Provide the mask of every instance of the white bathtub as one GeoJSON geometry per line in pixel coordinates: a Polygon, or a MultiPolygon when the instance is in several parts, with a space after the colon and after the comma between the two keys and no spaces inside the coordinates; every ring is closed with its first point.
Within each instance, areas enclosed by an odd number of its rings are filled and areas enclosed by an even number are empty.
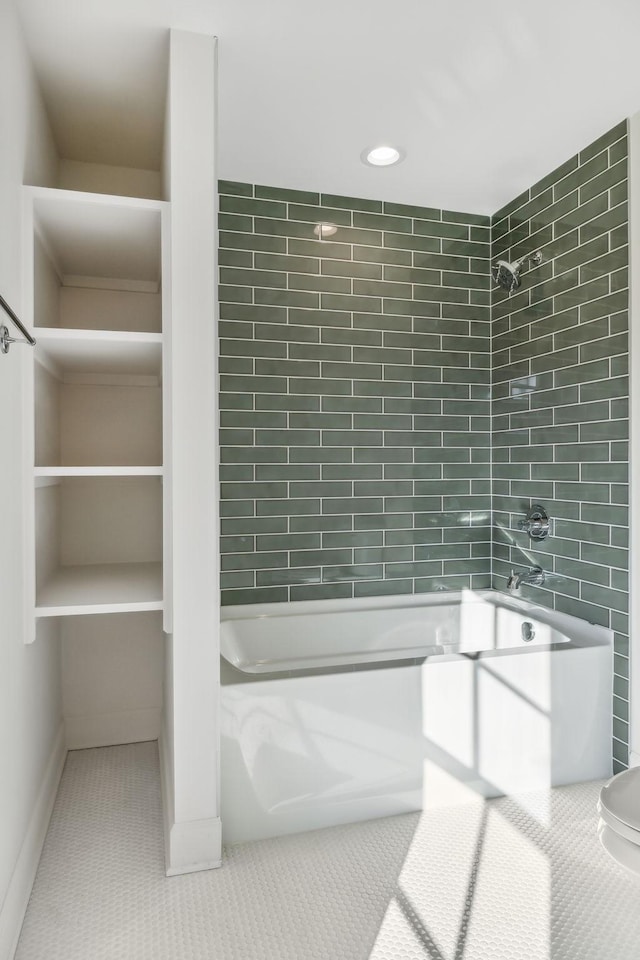
{"type": "Polygon", "coordinates": [[[485,796],[519,794],[557,785],[611,775],[612,632],[497,593],[465,591],[434,596],[256,605],[225,609],[221,632],[222,668],[222,819],[225,842],[238,842],[403,812],[485,796]]]}

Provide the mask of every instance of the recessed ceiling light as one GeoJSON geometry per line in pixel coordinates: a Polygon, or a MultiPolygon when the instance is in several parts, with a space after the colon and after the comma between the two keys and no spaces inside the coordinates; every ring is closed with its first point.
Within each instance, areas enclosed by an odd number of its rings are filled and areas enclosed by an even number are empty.
{"type": "Polygon", "coordinates": [[[404,158],[404,153],[398,149],[394,147],[384,145],[372,148],[367,148],[361,155],[362,160],[369,165],[378,166],[389,166],[399,162],[404,158]]]}
{"type": "Polygon", "coordinates": [[[322,239],[333,235],[337,232],[338,228],[336,225],[329,223],[322,223],[322,222],[315,225],[313,231],[316,236],[322,239]]]}

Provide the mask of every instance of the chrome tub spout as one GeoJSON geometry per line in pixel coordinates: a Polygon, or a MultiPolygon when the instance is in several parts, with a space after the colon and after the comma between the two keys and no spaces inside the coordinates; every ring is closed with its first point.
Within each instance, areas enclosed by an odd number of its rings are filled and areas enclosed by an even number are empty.
{"type": "Polygon", "coordinates": [[[543,585],[545,581],[545,574],[541,567],[535,566],[528,571],[522,571],[516,572],[512,570],[507,582],[507,589],[510,591],[515,591],[523,584],[539,586],[543,585]]]}

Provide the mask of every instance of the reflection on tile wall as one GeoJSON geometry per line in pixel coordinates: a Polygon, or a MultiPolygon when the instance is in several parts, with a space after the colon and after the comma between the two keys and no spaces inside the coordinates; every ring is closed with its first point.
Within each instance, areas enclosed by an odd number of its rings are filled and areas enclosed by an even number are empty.
{"type": "Polygon", "coordinates": [[[511,260],[540,248],[545,262],[524,274],[521,291],[512,296],[494,290],[492,303],[494,586],[503,589],[511,567],[522,569],[538,563],[548,574],[543,588],[524,588],[522,593],[548,606],[615,630],[614,751],[616,771],[627,763],[629,650],[628,603],[628,342],[627,152],[626,123],[621,123],[493,216],[491,257],[511,260]],[[554,536],[536,545],[516,525],[532,502],[542,502],[554,520],[554,536]]]}
{"type": "Polygon", "coordinates": [[[407,593],[490,585],[490,415],[489,221],[486,217],[222,181],[220,185],[220,249],[222,598],[224,604],[407,593]],[[321,221],[338,227],[330,237],[319,239],[313,229],[321,221]]]}

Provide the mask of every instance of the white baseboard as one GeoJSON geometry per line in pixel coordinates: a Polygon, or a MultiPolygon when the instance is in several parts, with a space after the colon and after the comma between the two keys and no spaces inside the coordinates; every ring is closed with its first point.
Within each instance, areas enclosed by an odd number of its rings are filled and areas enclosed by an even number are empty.
{"type": "Polygon", "coordinates": [[[162,792],[165,845],[165,873],[169,877],[221,867],[222,857],[221,821],[219,817],[202,820],[176,823],[170,786],[172,778],[172,766],[165,737],[161,734],[159,741],[159,750],[162,792]]]}
{"type": "Polygon", "coordinates": [[[67,752],[65,744],[64,726],[61,722],[43,778],[20,852],[0,913],[0,960],[12,960],[16,948],[43,846],[67,752]]]}
{"type": "Polygon", "coordinates": [[[68,750],[83,749],[154,740],[158,739],[160,731],[160,708],[145,709],[65,718],[66,745],[68,750]]]}
{"type": "Polygon", "coordinates": [[[221,818],[210,818],[205,820],[174,823],[169,830],[169,840],[166,859],[166,873],[168,877],[217,868],[222,865],[221,848],[221,818]]]}

